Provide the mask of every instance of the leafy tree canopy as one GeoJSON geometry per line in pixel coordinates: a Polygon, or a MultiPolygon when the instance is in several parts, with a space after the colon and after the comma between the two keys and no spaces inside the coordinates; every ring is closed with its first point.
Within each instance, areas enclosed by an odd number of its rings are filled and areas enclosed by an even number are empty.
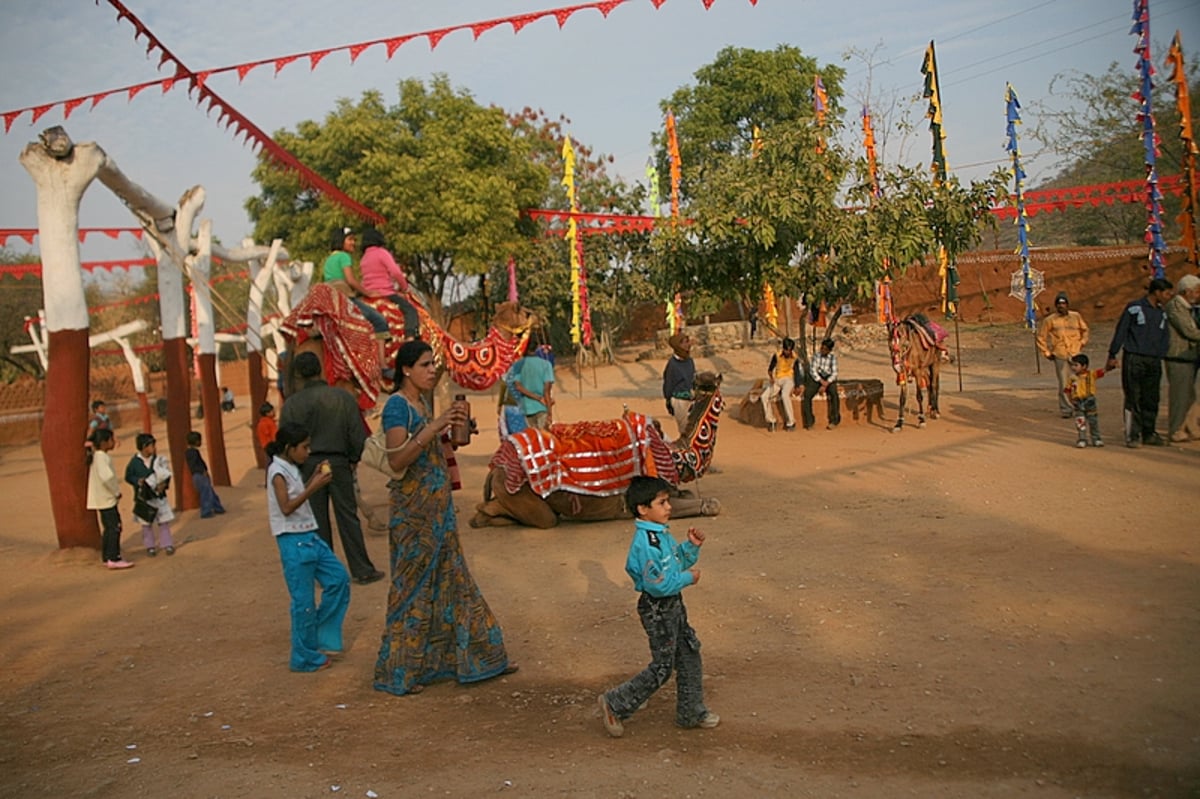
{"type": "MultiPolygon", "coordinates": [[[[322,124],[310,120],[274,136],[279,143],[351,197],[381,214],[388,221],[381,227],[390,247],[416,287],[426,294],[436,310],[449,281],[460,275],[479,275],[492,265],[525,251],[535,227],[519,211],[541,203],[549,180],[545,168],[530,158],[530,141],[516,133],[502,109],[481,107],[466,91],[453,91],[445,75],[435,77],[428,86],[418,80],[405,80],[399,84],[399,104],[388,108],[378,92],[365,92],[357,105],[343,98],[322,124]]],[[[283,171],[263,156],[252,174],[263,190],[246,202],[259,241],[282,236],[294,255],[320,263],[329,251],[330,232],[341,224],[361,225],[347,220],[344,210],[302,186],[297,176],[283,171]]]]}

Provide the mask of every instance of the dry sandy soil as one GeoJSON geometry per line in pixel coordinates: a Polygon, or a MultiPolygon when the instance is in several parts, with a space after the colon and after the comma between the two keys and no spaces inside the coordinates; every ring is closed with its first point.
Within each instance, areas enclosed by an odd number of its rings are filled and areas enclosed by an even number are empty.
{"type": "MultiPolygon", "coordinates": [[[[1119,446],[1119,379],[1101,380],[1101,422],[1110,447],[1076,451],[1071,423],[1057,416],[1050,368],[1036,374],[1030,336],[1010,328],[963,328],[962,393],[953,366],[943,377],[942,419],[892,435],[885,425],[847,420],[838,430],[770,434],[732,419],[739,400],[770,358],[765,344],[697,360],[724,373],[728,405],[712,473],[699,488],[724,502],[721,516],[704,520],[703,581],[686,593],[691,619],[703,643],[707,701],[723,720],[714,731],[683,731],[673,725],[673,683],[630,721],[622,740],[607,738],[596,711],[595,694],[642,668],[648,657],[623,563],[631,526],[626,522],[565,525],[553,530],[467,528],[495,439],[490,397],[473,398],[482,433],[460,456],[466,487],[457,498],[463,543],[474,573],[500,620],[520,673],[471,687],[440,683],[418,696],[395,698],[370,688],[388,586],[355,586],[346,628],[349,654],[330,671],[289,673],[287,598],[241,411],[226,418],[234,485],[220,490],[230,514],[209,520],[182,513],[177,556],[146,559],[137,532],[127,530],[123,547],[138,568],[108,573],[93,551],[57,551],[38,448],[0,450],[5,514],[0,549],[6,569],[0,588],[0,792],[4,797],[473,797],[482,795],[616,797],[1200,797],[1200,548],[1195,512],[1200,444],[1132,450],[1119,446]]],[[[656,414],[661,357],[640,361],[630,360],[577,376],[561,367],[558,415],[564,420],[613,418],[627,405],[656,414]]],[[[841,353],[843,376],[884,378],[889,421],[895,417],[896,394],[882,347],[841,353]]],[[[375,531],[367,541],[377,565],[387,564],[387,536],[375,531]]],[[[382,478],[367,477],[367,497],[386,502],[382,478]]],[[[115,454],[120,464],[133,452],[128,439],[115,454]]]]}

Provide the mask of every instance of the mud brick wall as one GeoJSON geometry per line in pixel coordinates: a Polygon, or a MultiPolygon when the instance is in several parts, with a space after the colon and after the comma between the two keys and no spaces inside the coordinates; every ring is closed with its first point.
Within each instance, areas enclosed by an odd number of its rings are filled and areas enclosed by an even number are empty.
{"type": "MultiPolygon", "coordinates": [[[[0,386],[0,446],[23,445],[39,441],[45,420],[42,411],[44,404],[44,381],[29,377],[22,377],[13,383],[0,386]]],[[[90,416],[90,402],[102,398],[116,429],[131,431],[140,423],[140,411],[132,375],[127,364],[101,366],[93,365],[90,369],[90,393],[87,403],[90,416]]],[[[221,363],[218,383],[229,386],[241,403],[248,402],[249,375],[245,361],[226,361],[221,363]]],[[[164,373],[150,373],[147,382],[147,394],[153,411],[157,400],[166,396],[166,382],[164,373]]],[[[192,393],[195,398],[199,391],[198,381],[192,380],[192,393]]],[[[86,431],[80,431],[81,440],[86,431]]]]}

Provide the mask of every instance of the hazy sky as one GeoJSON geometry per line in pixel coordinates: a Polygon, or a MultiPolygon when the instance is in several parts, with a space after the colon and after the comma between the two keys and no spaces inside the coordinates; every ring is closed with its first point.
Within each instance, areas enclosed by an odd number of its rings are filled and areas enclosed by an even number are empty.
{"type": "MultiPolygon", "coordinates": [[[[212,77],[209,86],[269,134],[308,119],[323,119],[340,97],[357,99],[364,90],[378,89],[392,105],[399,80],[442,73],[481,102],[513,110],[527,105],[569,118],[572,137],[616,158],[613,171],[631,181],[643,180],[651,133],[663,125],[659,104],[726,46],[767,50],[784,43],[847,71],[845,103],[855,146],[860,146],[857,113],[869,87],[886,160],[928,164],[930,141],[920,100],[922,55],[930,39],[936,40],[950,171],[965,182],[1009,161],[1005,150],[1005,81],[1013,83],[1025,109],[1025,129],[1035,126],[1034,103],[1047,97],[1051,77],[1070,70],[1099,74],[1113,62],[1133,73],[1132,0],[929,0],[923,3],[859,0],[837,3],[790,0],[715,0],[707,11],[701,0],[668,0],[657,10],[650,0],[626,0],[605,17],[593,8],[575,13],[561,29],[552,19],[539,20],[515,34],[509,25],[497,27],[475,39],[465,30],[446,36],[433,51],[425,38],[407,42],[388,61],[382,46],[365,51],[352,66],[346,52],[331,55],[313,71],[303,58],[274,76],[271,66],[257,68],[239,84],[234,73],[212,77]],[[906,113],[919,127],[907,136],[884,131],[888,110],[896,121],[906,113]],[[876,65],[869,71],[861,59],[842,59],[851,48],[870,55],[876,65]]],[[[215,236],[232,245],[252,229],[242,205],[257,191],[249,176],[254,153],[193,104],[184,90],[145,90],[131,101],[117,94],[90,110],[87,102],[64,121],[60,105],[34,123],[24,113],[0,142],[0,227],[36,227],[35,188],[17,159],[22,148],[46,127],[63,124],[74,140],[98,142],[128,177],[170,204],[195,183],[205,186],[208,200],[201,217],[213,218],[215,236]]],[[[127,7],[189,68],[196,71],[572,5],[551,0],[288,0],[126,0],[127,7]]],[[[162,78],[129,24],[104,0],[0,0],[0,113],[162,78]]],[[[1200,51],[1200,0],[1151,0],[1151,27],[1161,92],[1167,90],[1161,55],[1178,28],[1190,63],[1200,51]]],[[[97,182],[84,197],[82,226],[132,226],[132,216],[97,182]]],[[[1031,184],[1050,176],[1052,164],[1035,156],[1036,143],[1023,132],[1022,149],[1031,184]]],[[[133,244],[88,241],[83,258],[131,257],[133,244]]],[[[14,239],[7,246],[24,251],[24,242],[14,239]]]]}

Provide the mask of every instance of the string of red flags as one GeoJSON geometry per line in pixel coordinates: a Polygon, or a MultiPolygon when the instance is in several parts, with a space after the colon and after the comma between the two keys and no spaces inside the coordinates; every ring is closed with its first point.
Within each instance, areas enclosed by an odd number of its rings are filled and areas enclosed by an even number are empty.
{"type": "MultiPolygon", "coordinates": [[[[102,228],[92,227],[78,229],[78,240],[82,243],[91,235],[103,235],[112,239],[117,239],[120,235],[127,234],[139,239],[143,238],[144,230],[139,227],[107,227],[102,228]]],[[[11,237],[21,239],[31,246],[39,233],[39,228],[0,228],[0,246],[4,246],[11,237]]]]}
{"type": "MultiPolygon", "coordinates": [[[[257,68],[271,66],[274,76],[293,63],[307,63],[311,73],[330,55],[345,53],[353,65],[364,52],[376,48],[382,49],[390,61],[398,49],[407,43],[424,40],[432,52],[447,35],[468,30],[476,41],[485,33],[499,27],[509,26],[516,35],[529,25],[543,19],[554,19],[561,30],[569,19],[580,12],[596,9],[606,19],[615,8],[635,0],[599,0],[591,2],[364,41],[337,47],[306,51],[193,72],[179,69],[179,62],[164,49],[141,21],[119,2],[112,2],[118,13],[118,19],[128,19],[135,28],[135,41],[145,36],[147,40],[146,53],[151,56],[157,49],[160,53],[159,68],[169,62],[176,67],[173,76],[80,96],[2,112],[5,133],[9,132],[14,122],[23,115],[29,114],[31,125],[55,108],[61,108],[65,120],[74,111],[86,104],[90,110],[109,97],[125,95],[130,101],[146,89],[159,88],[164,95],[182,83],[187,84],[189,93],[198,85],[203,86],[214,76],[235,73],[239,84],[257,68]]],[[[655,9],[661,8],[667,0],[650,0],[655,9]]],[[[705,10],[710,9],[716,0],[702,0],[705,10]]],[[[749,0],[751,6],[756,6],[758,0],[749,0]]]]}
{"type": "Polygon", "coordinates": [[[1169,80],[1174,87],[1177,109],[1180,115],[1180,129],[1179,136],[1182,146],[1182,207],[1178,219],[1181,229],[1181,243],[1187,253],[1187,259],[1193,270],[1200,266],[1200,237],[1197,230],[1198,190],[1196,172],[1198,151],[1193,132],[1187,74],[1184,64],[1180,31],[1176,30],[1165,64],[1170,68],[1169,80]]]}
{"type": "Polygon", "coordinates": [[[1153,277],[1160,278],[1165,277],[1165,263],[1163,255],[1166,248],[1162,235],[1162,196],[1159,190],[1156,161],[1160,143],[1156,129],[1152,107],[1153,77],[1155,72],[1151,58],[1150,45],[1150,25],[1148,0],[1134,0],[1133,17],[1134,24],[1130,32],[1138,38],[1133,51],[1138,56],[1136,67],[1139,78],[1139,89],[1131,96],[1140,104],[1137,119],[1141,127],[1140,137],[1142,141],[1146,168],[1145,197],[1147,220],[1144,238],[1148,248],[1149,267],[1153,277]]]}
{"type": "Polygon", "coordinates": [[[1019,98],[1011,84],[1006,84],[1006,143],[1005,148],[1011,155],[1011,171],[1014,181],[1014,194],[1016,198],[1016,222],[1018,230],[1018,244],[1017,251],[1020,257],[1023,282],[1025,309],[1025,323],[1030,330],[1036,329],[1036,312],[1034,304],[1034,287],[1030,259],[1027,219],[1024,210],[1024,182],[1026,175],[1020,161],[1020,153],[1016,126],[1021,123],[1019,98]]]}
{"type": "Polygon", "coordinates": [[[209,73],[197,73],[189,69],[130,11],[118,0],[106,0],[118,11],[118,21],[127,20],[134,26],[135,41],[144,36],[147,40],[146,51],[148,55],[157,50],[159,54],[159,68],[169,64],[173,74],[160,83],[166,91],[181,81],[186,84],[189,95],[195,94],[197,104],[209,112],[217,109],[217,122],[227,130],[233,127],[235,140],[240,137],[255,149],[264,153],[279,167],[294,174],[306,188],[320,193],[338,205],[359,217],[380,225],[385,221],[381,215],[354,200],[303,163],[274,140],[207,85],[209,73]]]}

